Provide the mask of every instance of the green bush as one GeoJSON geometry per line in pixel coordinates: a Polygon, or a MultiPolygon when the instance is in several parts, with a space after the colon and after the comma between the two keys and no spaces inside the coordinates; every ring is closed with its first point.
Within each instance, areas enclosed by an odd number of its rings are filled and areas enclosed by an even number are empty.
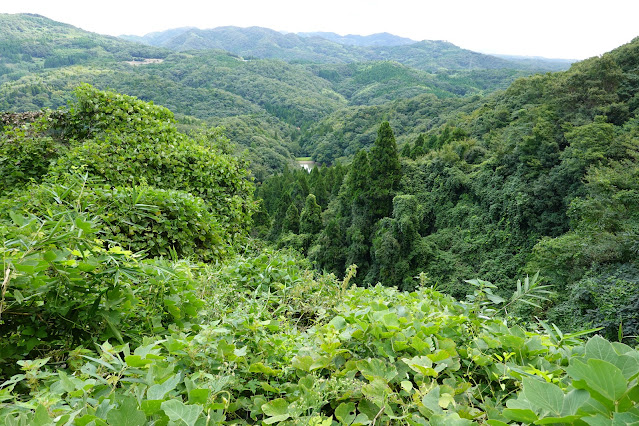
{"type": "Polygon", "coordinates": [[[0,194],[30,182],[40,182],[49,170],[50,165],[60,154],[64,150],[64,146],[49,136],[42,135],[42,123],[35,113],[25,117],[20,117],[27,114],[22,114],[4,127],[3,131],[0,135],[0,180],[3,184],[0,188],[0,194]]]}
{"type": "Polygon", "coordinates": [[[65,359],[71,349],[79,345],[86,347],[109,338],[120,342],[136,340],[141,336],[171,323],[183,323],[197,317],[197,311],[202,302],[195,296],[191,279],[185,273],[162,261],[144,262],[130,252],[116,246],[105,250],[97,238],[100,227],[99,218],[69,207],[67,211],[48,217],[9,212],[13,223],[1,226],[0,266],[4,277],[0,307],[0,369],[5,380],[15,369],[15,361],[28,357],[33,359],[46,354],[55,358],[65,359]]]}
{"type": "Polygon", "coordinates": [[[567,329],[575,329],[586,326],[602,327],[602,335],[611,340],[624,340],[635,341],[639,333],[639,267],[632,263],[620,263],[608,265],[597,266],[590,269],[583,278],[568,286],[565,301],[550,309],[547,314],[548,319],[567,329]]]}
{"type": "Polygon", "coordinates": [[[99,233],[100,238],[105,241],[104,246],[116,245],[135,252],[142,252],[149,257],[166,257],[189,258],[201,261],[215,261],[227,256],[230,249],[230,238],[226,235],[207,205],[202,199],[184,191],[158,189],[151,187],[111,187],[107,185],[100,185],[86,175],[70,174],[63,181],[55,183],[45,183],[32,187],[20,194],[16,193],[10,202],[6,199],[2,204],[5,210],[26,211],[36,215],[63,215],[70,209],[74,209],[97,216],[102,223],[99,233]]]}
{"type": "Polygon", "coordinates": [[[71,170],[77,167],[85,167],[90,176],[104,180],[108,185],[129,187],[147,184],[158,188],[189,192],[203,199],[208,203],[212,215],[232,240],[240,240],[248,234],[254,205],[252,198],[253,186],[249,179],[245,163],[219,151],[218,147],[223,144],[218,133],[211,133],[196,140],[179,133],[173,123],[170,111],[124,95],[97,90],[85,84],[76,90],[77,102],[70,107],[69,111],[60,113],[53,126],[62,129],[67,138],[84,140],[57,161],[50,174],[50,180],[62,179],[71,170]]]}
{"type": "Polygon", "coordinates": [[[168,190],[146,187],[117,187],[105,190],[98,189],[95,193],[98,203],[107,206],[101,216],[104,222],[103,234],[105,239],[113,240],[119,245],[135,252],[143,251],[150,257],[162,256],[167,257],[172,253],[179,258],[194,258],[204,261],[211,261],[225,257],[229,246],[223,237],[221,227],[202,199],[184,191],[168,190]]]}
{"type": "Polygon", "coordinates": [[[20,361],[21,372],[1,384],[0,421],[6,424],[48,424],[56,417],[59,423],[91,424],[180,424],[195,426],[200,424],[361,425],[384,424],[443,425],[600,424],[631,424],[638,420],[636,399],[639,353],[628,346],[595,336],[585,343],[541,322],[540,331],[529,330],[500,318],[493,306],[499,301],[479,279],[474,301],[459,302],[428,287],[409,293],[386,287],[348,288],[348,279],[341,283],[328,277],[316,281],[296,266],[296,259],[286,254],[269,252],[206,271],[208,285],[227,293],[228,299],[209,298],[209,315],[216,319],[188,332],[174,330],[146,339],[136,347],[105,343],[96,348],[97,354],[76,351],[72,354],[83,361],[71,369],[54,369],[56,365],[50,358],[20,361]],[[300,327],[300,318],[288,316],[300,299],[322,319],[309,327],[300,327]],[[259,284],[260,275],[270,280],[266,287],[259,284]]]}
{"type": "Polygon", "coordinates": [[[140,132],[161,134],[165,132],[177,133],[173,112],[164,107],[155,105],[151,102],[145,102],[134,97],[110,91],[101,91],[88,84],[82,84],[74,90],[76,101],[71,104],[68,109],[53,115],[50,120],[52,127],[62,132],[63,136],[80,140],[89,139],[103,132],[120,132],[129,133],[140,132]]]}

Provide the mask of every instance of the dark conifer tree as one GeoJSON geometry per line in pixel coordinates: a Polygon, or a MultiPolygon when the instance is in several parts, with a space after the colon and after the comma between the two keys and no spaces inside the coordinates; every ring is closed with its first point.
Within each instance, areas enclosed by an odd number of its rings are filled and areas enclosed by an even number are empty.
{"type": "Polygon", "coordinates": [[[283,232],[290,231],[296,234],[299,233],[300,219],[300,215],[298,209],[293,202],[288,208],[282,225],[283,232]]]}
{"type": "Polygon", "coordinates": [[[403,147],[401,152],[401,156],[405,158],[410,158],[411,154],[411,148],[410,143],[406,143],[403,147]]]}
{"type": "Polygon", "coordinates": [[[389,123],[383,122],[378,131],[378,135],[374,145],[370,153],[370,189],[369,196],[371,204],[373,217],[374,221],[392,215],[392,200],[398,187],[402,176],[401,165],[397,149],[395,138],[389,123]]]}
{"type": "Polygon", "coordinates": [[[317,202],[314,194],[309,194],[306,199],[305,205],[300,216],[300,233],[315,235],[320,232],[322,227],[321,208],[317,202]]]}
{"type": "Polygon", "coordinates": [[[425,138],[423,134],[420,134],[417,139],[412,149],[410,156],[410,158],[415,159],[425,154],[426,150],[426,142],[425,138]]]}

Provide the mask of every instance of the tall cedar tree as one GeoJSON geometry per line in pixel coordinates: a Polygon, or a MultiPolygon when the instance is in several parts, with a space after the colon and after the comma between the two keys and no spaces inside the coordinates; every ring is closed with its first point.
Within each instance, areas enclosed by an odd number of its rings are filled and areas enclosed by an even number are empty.
{"type": "Polygon", "coordinates": [[[298,210],[294,203],[293,203],[288,206],[282,227],[283,232],[291,231],[296,234],[299,233],[300,219],[300,215],[298,210]]]}
{"type": "Polygon", "coordinates": [[[396,191],[398,189],[402,174],[400,162],[394,135],[388,122],[383,122],[378,131],[378,135],[369,157],[370,163],[370,198],[374,222],[380,218],[391,216],[392,212],[392,201],[396,191]]]}
{"type": "Polygon", "coordinates": [[[300,216],[300,233],[314,235],[320,232],[322,228],[321,209],[320,205],[317,202],[314,194],[309,194],[306,199],[305,205],[300,216]]]}

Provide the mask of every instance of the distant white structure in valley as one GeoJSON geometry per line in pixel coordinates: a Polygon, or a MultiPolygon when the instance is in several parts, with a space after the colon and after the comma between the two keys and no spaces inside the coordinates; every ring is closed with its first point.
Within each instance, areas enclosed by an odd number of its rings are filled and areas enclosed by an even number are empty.
{"type": "Polygon", "coordinates": [[[311,160],[298,160],[298,164],[303,168],[309,173],[311,172],[313,168],[317,165],[315,161],[311,160]]]}

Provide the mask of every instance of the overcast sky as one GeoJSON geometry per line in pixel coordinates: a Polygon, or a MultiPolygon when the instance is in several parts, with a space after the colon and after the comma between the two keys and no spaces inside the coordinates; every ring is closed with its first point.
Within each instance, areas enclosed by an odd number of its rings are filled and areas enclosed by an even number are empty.
{"type": "Polygon", "coordinates": [[[583,0],[347,0],[210,0],[206,1],[182,0],[169,2],[162,0],[111,0],[105,1],[69,0],[0,0],[0,13],[34,12],[90,31],[112,35],[130,34],[141,35],[151,32],[186,26],[205,28],[230,25],[245,27],[260,26],[288,32],[330,31],[342,34],[370,34],[378,32],[387,32],[417,40],[447,40],[461,47],[481,52],[580,59],[602,54],[639,36],[639,0],[609,0],[594,2],[583,0]]]}

